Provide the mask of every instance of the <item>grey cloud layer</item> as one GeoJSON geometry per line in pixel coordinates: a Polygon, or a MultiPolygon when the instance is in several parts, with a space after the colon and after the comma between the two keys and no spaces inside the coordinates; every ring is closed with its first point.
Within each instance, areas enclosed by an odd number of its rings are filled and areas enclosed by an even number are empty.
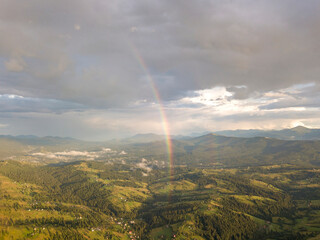
{"type": "Polygon", "coordinates": [[[239,89],[233,97],[244,99],[256,91],[261,92],[288,87],[294,84],[312,82],[318,83],[320,56],[318,52],[320,40],[319,19],[319,1],[240,1],[202,0],[198,1],[184,0],[171,1],[167,0],[159,1],[141,0],[137,1],[67,0],[44,1],[32,0],[23,2],[14,0],[0,0],[0,30],[3,34],[0,40],[0,58],[3,64],[0,68],[0,94],[15,94],[31,97],[47,98],[71,101],[91,106],[107,107],[122,106],[140,99],[155,101],[149,84],[131,46],[136,47],[147,64],[161,95],[165,100],[176,99],[191,91],[218,86],[231,87],[245,85],[247,90],[239,89]]]}
{"type": "Polygon", "coordinates": [[[53,99],[28,98],[15,95],[0,95],[0,112],[5,113],[10,113],[8,112],[17,113],[26,113],[30,112],[45,113],[62,113],[70,111],[82,111],[87,108],[83,105],[70,102],[61,101],[53,99]]]}
{"type": "Polygon", "coordinates": [[[26,1],[10,0],[0,0],[0,126],[2,134],[29,134],[71,136],[87,139],[105,139],[110,137],[125,136],[139,132],[153,132],[162,133],[162,121],[151,84],[142,65],[146,65],[163,102],[173,134],[184,134],[188,132],[242,128],[274,128],[289,127],[299,122],[319,128],[320,84],[319,52],[320,38],[320,1],[314,0],[303,1],[299,0],[197,0],[135,0],[89,0],[30,0],[26,1]]]}

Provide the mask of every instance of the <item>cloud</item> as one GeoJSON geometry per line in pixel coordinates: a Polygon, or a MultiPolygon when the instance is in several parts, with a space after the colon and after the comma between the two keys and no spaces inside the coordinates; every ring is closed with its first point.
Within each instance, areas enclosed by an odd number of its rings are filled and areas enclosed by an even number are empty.
{"type": "Polygon", "coordinates": [[[8,71],[16,72],[20,72],[24,70],[25,62],[20,58],[21,59],[12,58],[10,59],[9,60],[5,62],[5,66],[8,71]]]}
{"type": "MultiPolygon", "coordinates": [[[[280,128],[287,128],[293,126],[295,122],[302,122],[307,126],[320,127],[320,113],[319,108],[316,104],[319,99],[314,84],[306,84],[264,93],[259,95],[254,95],[247,99],[237,99],[232,97],[234,93],[227,91],[227,87],[219,87],[192,92],[188,96],[172,101],[164,102],[162,106],[156,103],[141,101],[126,107],[109,109],[98,108],[94,109],[88,108],[78,108],[74,105],[69,106],[64,102],[47,102],[42,99],[25,100],[23,96],[9,95],[0,97],[0,102],[4,100],[3,107],[9,107],[8,102],[12,101],[11,110],[3,108],[0,112],[0,123],[8,125],[0,131],[4,134],[31,134],[43,136],[47,135],[60,136],[68,136],[88,140],[102,140],[132,136],[137,133],[154,133],[163,134],[163,124],[166,120],[172,135],[187,135],[194,132],[215,131],[229,129],[248,129],[257,128],[261,129],[280,128]],[[160,108],[165,110],[167,118],[161,117],[160,108]],[[37,106],[37,111],[32,108],[32,104],[37,106]],[[63,105],[65,111],[61,111],[63,105]],[[43,105],[38,103],[44,101],[43,105]],[[12,110],[15,105],[15,111],[12,110]]],[[[101,151],[107,152],[111,150],[107,148],[101,151]]]]}
{"type": "Polygon", "coordinates": [[[227,91],[233,93],[232,97],[236,99],[247,99],[249,97],[250,93],[249,89],[245,86],[234,86],[226,88],[227,91]]]}
{"type": "Polygon", "coordinates": [[[138,168],[140,168],[148,172],[152,171],[152,166],[151,168],[148,164],[148,161],[146,159],[142,158],[140,163],[137,163],[136,166],[138,168]]]}
{"type": "Polygon", "coordinates": [[[320,88],[314,83],[308,83],[310,84],[296,85],[289,88],[280,90],[277,92],[273,92],[266,94],[270,99],[274,100],[268,102],[270,103],[261,105],[259,108],[263,110],[273,110],[291,108],[320,108],[320,97],[318,93],[320,88]]]}
{"type": "Polygon", "coordinates": [[[0,93],[0,112],[6,113],[7,112],[27,112],[50,113],[60,113],[68,111],[83,111],[86,107],[80,104],[53,99],[45,99],[25,97],[13,94],[7,94],[1,95],[0,93]]]}
{"type": "Polygon", "coordinates": [[[35,157],[39,157],[52,159],[69,160],[81,158],[82,159],[93,160],[101,157],[105,157],[109,155],[110,154],[114,154],[118,152],[108,148],[104,148],[100,151],[79,151],[75,150],[58,152],[40,152],[32,153],[31,155],[35,157]]]}
{"type": "Polygon", "coordinates": [[[154,100],[150,83],[145,80],[145,74],[141,69],[138,58],[142,57],[155,81],[160,94],[164,100],[178,99],[189,91],[195,91],[220,86],[235,87],[243,85],[248,90],[238,89],[234,97],[247,98],[253,92],[263,92],[288,87],[294,84],[314,81],[318,84],[319,69],[316,63],[320,60],[315,51],[318,47],[319,33],[317,25],[319,18],[317,12],[320,4],[316,1],[303,2],[299,1],[217,1],[213,0],[193,1],[144,1],[134,2],[126,0],[116,1],[67,1],[48,1],[41,3],[35,0],[29,1],[27,5],[15,0],[2,0],[0,28],[6,33],[0,41],[0,56],[6,60],[6,66],[9,71],[19,71],[19,75],[15,74],[3,79],[5,72],[0,73],[4,83],[0,89],[1,94],[19,91],[22,95],[32,97],[53,98],[65,101],[72,101],[93,106],[108,107],[122,106],[140,99],[154,100]],[[138,57],[132,50],[132,45],[138,49],[138,57]],[[10,57],[17,56],[24,60],[24,64],[17,58],[10,57]],[[5,93],[3,87],[12,91],[5,93]]]}
{"type": "Polygon", "coordinates": [[[320,57],[318,53],[320,38],[319,26],[320,1],[281,0],[265,0],[259,1],[245,0],[235,1],[203,0],[199,1],[183,0],[99,1],[71,0],[67,2],[60,0],[39,1],[29,0],[27,4],[16,0],[0,0],[0,31],[5,33],[0,39],[0,121],[8,126],[3,131],[10,133],[36,133],[40,135],[69,135],[84,138],[105,138],[128,135],[137,132],[162,132],[162,122],[159,112],[158,96],[166,111],[174,133],[185,133],[189,131],[218,129],[287,125],[299,120],[317,125],[317,111],[319,107],[319,66],[320,57]],[[285,111],[289,117],[284,116],[278,111],[285,111]],[[310,83],[310,87],[296,88],[310,83]],[[268,125],[267,120],[277,123],[268,125]]]}
{"type": "Polygon", "coordinates": [[[75,30],[79,31],[81,28],[82,27],[78,24],[75,24],[74,27],[75,30]]]}
{"type": "Polygon", "coordinates": [[[138,28],[134,26],[130,28],[131,33],[132,32],[134,32],[138,31],[138,28]]]}
{"type": "Polygon", "coordinates": [[[43,152],[34,153],[30,154],[35,157],[41,157],[50,159],[69,160],[77,158],[83,158],[89,160],[93,160],[99,157],[100,155],[96,153],[92,152],[83,151],[74,151],[74,150],[72,151],[54,152],[50,152],[42,153],[43,152]]]}

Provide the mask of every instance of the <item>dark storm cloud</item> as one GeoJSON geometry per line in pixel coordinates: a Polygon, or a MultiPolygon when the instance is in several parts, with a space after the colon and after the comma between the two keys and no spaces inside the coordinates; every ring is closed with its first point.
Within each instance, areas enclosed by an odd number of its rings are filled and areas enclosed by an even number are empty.
{"type": "Polygon", "coordinates": [[[320,40],[319,19],[319,1],[214,1],[204,0],[198,1],[184,0],[171,1],[167,0],[159,1],[103,1],[99,0],[87,1],[72,0],[64,1],[46,1],[32,0],[28,1],[0,0],[0,30],[2,34],[0,41],[0,56],[3,60],[0,75],[1,79],[0,94],[20,94],[24,96],[67,100],[94,106],[108,107],[125,105],[130,102],[142,99],[154,101],[150,86],[132,48],[136,47],[148,66],[162,97],[166,100],[179,98],[190,91],[220,86],[234,87],[242,85],[247,87],[245,92],[236,92],[235,96],[242,99],[257,91],[267,91],[288,87],[297,83],[318,82],[320,56],[318,52],[320,40]]]}

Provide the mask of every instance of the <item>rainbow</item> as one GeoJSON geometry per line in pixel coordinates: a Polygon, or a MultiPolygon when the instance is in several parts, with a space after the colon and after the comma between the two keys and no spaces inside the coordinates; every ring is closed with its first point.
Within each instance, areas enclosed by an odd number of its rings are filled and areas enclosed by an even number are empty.
{"type": "Polygon", "coordinates": [[[130,44],[132,50],[134,55],[147,78],[149,82],[154,96],[159,106],[159,111],[162,123],[162,126],[165,137],[169,167],[170,184],[169,189],[169,201],[171,197],[171,192],[170,188],[172,184],[172,180],[174,173],[173,150],[172,145],[172,141],[170,135],[170,131],[169,122],[167,118],[165,110],[160,97],[159,91],[158,91],[154,80],[149,72],[147,65],[141,55],[137,48],[132,44],[130,44]]]}

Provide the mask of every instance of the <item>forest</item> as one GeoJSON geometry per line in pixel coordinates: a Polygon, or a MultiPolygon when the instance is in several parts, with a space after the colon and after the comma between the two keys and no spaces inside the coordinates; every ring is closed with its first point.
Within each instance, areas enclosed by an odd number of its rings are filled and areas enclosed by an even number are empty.
{"type": "Polygon", "coordinates": [[[227,168],[210,168],[176,167],[171,175],[168,168],[148,170],[136,168],[131,164],[112,164],[102,161],[78,161],[61,164],[35,164],[10,160],[0,161],[0,239],[218,239],[318,239],[320,232],[320,168],[288,164],[227,168]]]}

